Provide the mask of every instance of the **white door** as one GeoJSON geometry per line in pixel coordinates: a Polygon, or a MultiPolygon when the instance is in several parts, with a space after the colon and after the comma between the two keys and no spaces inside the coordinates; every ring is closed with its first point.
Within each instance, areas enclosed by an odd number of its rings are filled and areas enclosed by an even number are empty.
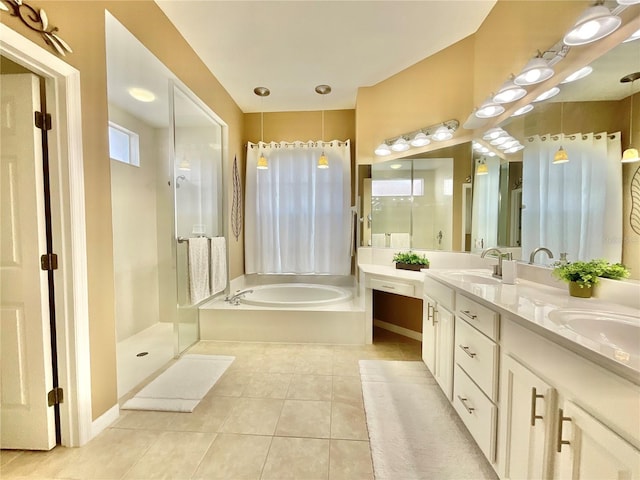
{"type": "Polygon", "coordinates": [[[52,370],[49,317],[47,272],[40,269],[40,256],[46,252],[46,246],[41,138],[41,133],[34,125],[34,112],[40,108],[39,81],[33,74],[1,75],[0,126],[0,203],[1,207],[0,254],[0,289],[1,387],[0,398],[1,420],[1,448],[13,449],[49,450],[55,446],[55,431],[54,408],[48,406],[47,392],[52,389],[52,370]]]}

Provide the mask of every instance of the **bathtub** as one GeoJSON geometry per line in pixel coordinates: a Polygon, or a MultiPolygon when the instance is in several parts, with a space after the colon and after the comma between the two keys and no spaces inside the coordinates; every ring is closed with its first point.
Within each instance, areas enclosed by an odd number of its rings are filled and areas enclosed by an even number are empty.
{"type": "Polygon", "coordinates": [[[367,324],[363,297],[359,296],[352,278],[340,279],[324,278],[305,278],[281,276],[255,278],[244,276],[249,280],[233,286],[233,292],[252,290],[242,297],[237,305],[224,301],[224,297],[217,298],[199,307],[200,340],[229,341],[308,343],[339,344],[366,344],[371,326],[367,324]]]}
{"type": "Polygon", "coordinates": [[[280,284],[272,284],[253,287],[249,292],[240,299],[241,303],[249,305],[278,308],[316,307],[335,304],[347,301],[351,299],[352,295],[351,291],[340,287],[328,285],[303,283],[282,283],[280,284]]]}

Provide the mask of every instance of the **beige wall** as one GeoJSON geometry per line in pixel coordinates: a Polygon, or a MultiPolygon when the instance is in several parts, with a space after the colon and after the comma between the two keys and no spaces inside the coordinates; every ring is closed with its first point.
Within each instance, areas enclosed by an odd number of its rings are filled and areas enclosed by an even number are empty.
{"type": "MultiPolygon", "coordinates": [[[[94,420],[117,403],[115,339],[113,247],[112,238],[110,176],[107,133],[108,110],[107,103],[104,14],[106,8],[214,111],[229,125],[229,158],[232,162],[234,155],[242,156],[242,137],[243,119],[242,112],[216,79],[195,54],[153,1],[105,1],[97,0],[84,2],[51,0],[45,3],[50,23],[58,27],[60,36],[75,50],[63,59],[80,71],[82,104],[87,246],[88,251],[89,319],[92,387],[92,412],[94,420]]],[[[0,21],[46,49],[41,37],[7,13],[1,12],[0,21]]],[[[242,242],[230,241],[230,276],[242,274],[242,242]]],[[[231,169],[228,162],[226,173],[229,178],[231,169]]]]}

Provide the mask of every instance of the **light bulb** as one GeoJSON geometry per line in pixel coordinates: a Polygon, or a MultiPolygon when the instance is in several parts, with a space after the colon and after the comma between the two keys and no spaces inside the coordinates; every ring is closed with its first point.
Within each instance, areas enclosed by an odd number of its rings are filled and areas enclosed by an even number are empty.
{"type": "Polygon", "coordinates": [[[376,148],[374,152],[377,156],[385,156],[391,154],[391,151],[389,147],[386,143],[382,143],[377,147],[376,148]]]}

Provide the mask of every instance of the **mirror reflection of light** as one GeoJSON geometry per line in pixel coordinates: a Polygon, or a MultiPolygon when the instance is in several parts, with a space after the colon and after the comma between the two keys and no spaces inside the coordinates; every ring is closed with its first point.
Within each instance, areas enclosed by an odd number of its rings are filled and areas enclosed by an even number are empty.
{"type": "Polygon", "coordinates": [[[630,36],[630,37],[623,41],[623,43],[627,43],[633,41],[634,41],[640,38],[640,29],[636,31],[630,36]]]}
{"type": "Polygon", "coordinates": [[[593,69],[591,66],[586,66],[576,71],[567,77],[566,79],[561,82],[563,84],[572,82],[583,78],[587,76],[592,73],[593,69]]]}
{"type": "Polygon", "coordinates": [[[511,116],[513,117],[522,115],[531,111],[535,107],[531,104],[528,104],[516,110],[511,116]]]}
{"type": "Polygon", "coordinates": [[[559,93],[560,89],[558,87],[554,87],[544,92],[534,99],[533,102],[538,102],[546,100],[553,97],[559,93]]]}
{"type": "Polygon", "coordinates": [[[132,87],[127,90],[131,97],[141,102],[147,103],[152,102],[156,99],[156,95],[152,92],[146,89],[141,88],[137,87],[132,87]]]}

